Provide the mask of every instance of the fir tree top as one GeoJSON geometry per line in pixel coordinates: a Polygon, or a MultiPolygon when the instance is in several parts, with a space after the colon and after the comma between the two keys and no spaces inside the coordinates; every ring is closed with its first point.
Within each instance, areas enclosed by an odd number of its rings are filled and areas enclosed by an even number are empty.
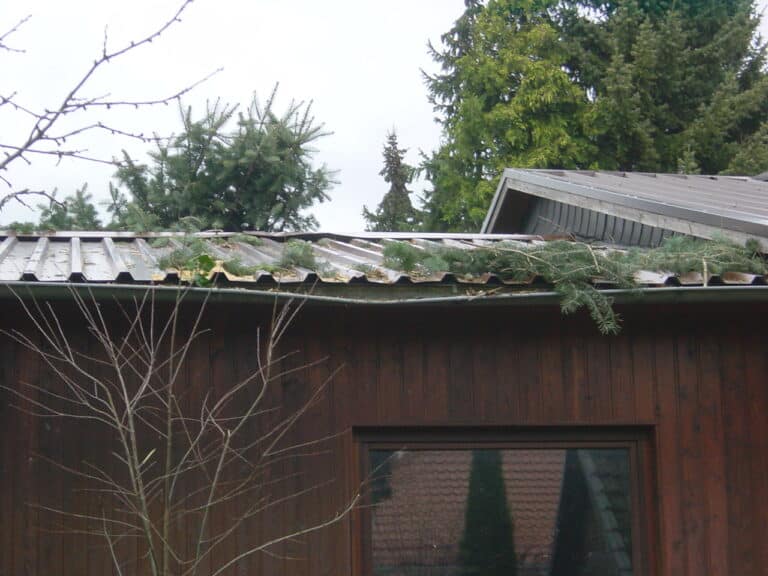
{"type": "Polygon", "coordinates": [[[397,232],[418,230],[420,222],[420,215],[418,210],[413,207],[410,198],[411,191],[407,187],[413,180],[415,173],[415,169],[403,161],[407,150],[399,147],[396,131],[392,130],[387,135],[387,141],[383,149],[384,166],[379,173],[390,186],[375,212],[369,211],[367,207],[363,207],[363,215],[367,223],[367,231],[392,231],[397,232]]]}

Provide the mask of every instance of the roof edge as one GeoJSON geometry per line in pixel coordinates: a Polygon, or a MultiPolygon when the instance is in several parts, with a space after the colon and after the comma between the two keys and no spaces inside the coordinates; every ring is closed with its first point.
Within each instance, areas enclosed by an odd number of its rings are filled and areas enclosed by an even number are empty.
{"type": "MultiPolygon", "coordinates": [[[[51,300],[65,300],[73,297],[74,293],[98,300],[109,299],[134,299],[137,293],[153,290],[160,301],[175,301],[181,297],[189,301],[208,301],[220,303],[263,303],[272,304],[277,301],[304,299],[307,304],[330,306],[379,307],[405,306],[409,307],[432,306],[472,306],[495,305],[499,306],[532,305],[559,306],[563,296],[550,290],[531,290],[500,293],[491,291],[486,294],[467,294],[446,296],[393,298],[376,300],[320,295],[307,292],[280,290],[255,291],[230,288],[201,288],[197,287],[97,284],[67,284],[31,282],[19,282],[0,284],[0,299],[27,298],[43,298],[51,300]]],[[[653,287],[634,289],[604,289],[600,292],[622,305],[671,302],[745,302],[768,301],[768,285],[738,286],[653,287]]]]}
{"type": "Polygon", "coordinates": [[[511,234],[447,233],[435,232],[360,232],[348,233],[326,232],[267,232],[251,231],[237,232],[212,230],[189,233],[183,232],[140,232],[118,231],[36,231],[28,233],[0,229],[0,239],[12,237],[23,239],[70,239],[75,238],[97,240],[108,239],[167,238],[175,238],[193,235],[202,238],[225,238],[242,235],[270,239],[278,241],[294,239],[313,240],[326,239],[349,240],[356,239],[389,240],[429,239],[470,240],[484,239],[493,240],[522,240],[541,239],[539,235],[511,234]]]}
{"type": "Polygon", "coordinates": [[[481,228],[481,234],[491,234],[493,233],[488,231],[491,230],[495,224],[500,210],[504,203],[507,188],[505,186],[508,173],[511,169],[505,169],[501,176],[495,193],[481,228]]]}
{"type": "MultiPolygon", "coordinates": [[[[741,243],[751,238],[759,239],[764,249],[768,249],[768,225],[762,219],[726,214],[718,215],[688,207],[662,203],[654,200],[627,196],[598,186],[589,186],[579,183],[562,181],[551,177],[546,174],[557,170],[545,170],[509,168],[504,170],[481,231],[487,234],[494,226],[503,208],[508,202],[509,192],[550,199],[559,202],[580,206],[629,220],[676,231],[680,233],[707,238],[711,238],[719,234],[741,243]],[[568,198],[578,198],[581,203],[568,202],[568,198]]],[[[583,171],[563,171],[564,175],[568,172],[578,173],[583,171]]],[[[723,178],[745,178],[721,176],[723,178]]]]}

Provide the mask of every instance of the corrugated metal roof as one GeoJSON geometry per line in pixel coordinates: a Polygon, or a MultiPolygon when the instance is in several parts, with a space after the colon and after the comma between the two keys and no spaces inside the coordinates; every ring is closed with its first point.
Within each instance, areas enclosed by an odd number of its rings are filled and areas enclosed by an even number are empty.
{"type": "MultiPolygon", "coordinates": [[[[240,234],[208,232],[192,235],[205,243],[205,252],[217,260],[226,261],[235,258],[244,266],[257,269],[252,275],[238,276],[218,266],[213,270],[226,280],[243,284],[274,283],[289,284],[313,282],[341,283],[362,282],[376,284],[392,284],[405,281],[421,283],[452,281],[467,283],[486,283],[490,277],[453,279],[449,274],[410,274],[384,266],[383,249],[388,242],[405,241],[419,248],[442,246],[470,249],[502,241],[527,243],[544,241],[541,237],[510,235],[488,236],[464,234],[445,235],[369,234],[350,236],[327,234],[240,234]],[[312,269],[295,266],[280,267],[285,245],[289,240],[304,240],[310,247],[317,265],[312,269]]],[[[179,281],[179,271],[163,265],[163,259],[184,246],[190,237],[181,234],[165,233],[142,235],[102,232],[54,232],[43,235],[16,235],[0,232],[0,282],[82,282],[127,284],[138,283],[175,283],[179,281]]]]}
{"type": "MultiPolygon", "coordinates": [[[[405,272],[386,267],[383,252],[387,243],[397,241],[407,242],[418,248],[450,247],[470,250],[503,242],[515,242],[525,245],[547,242],[542,236],[462,234],[362,234],[353,236],[317,233],[303,234],[276,234],[254,233],[247,235],[206,231],[192,236],[205,243],[205,253],[222,262],[236,258],[242,264],[255,270],[253,274],[238,276],[228,271],[219,263],[211,273],[218,275],[218,281],[252,289],[281,285],[321,283],[335,285],[455,284],[468,286],[488,285],[529,286],[538,280],[532,277],[524,281],[504,280],[490,273],[471,277],[457,276],[450,273],[405,272]],[[284,248],[289,240],[306,241],[314,256],[316,266],[312,269],[295,266],[280,268],[284,248]]],[[[137,284],[175,284],[186,279],[178,270],[161,266],[163,259],[189,241],[190,235],[163,233],[139,235],[127,233],[92,232],[54,232],[43,235],[15,235],[0,231],[0,283],[21,282],[54,284],[89,283],[126,285],[137,284]]],[[[638,272],[637,281],[646,286],[678,285],[691,286],[713,284],[739,285],[762,284],[765,280],[762,276],[740,273],[729,273],[705,279],[698,272],[680,276],[657,271],[638,272]]]]}
{"type": "Polygon", "coordinates": [[[495,224],[502,214],[508,197],[516,192],[581,207],[680,233],[709,238],[718,233],[740,240],[754,236],[768,246],[768,182],[749,177],[660,174],[618,172],[513,169],[506,169],[483,227],[484,232],[496,230],[495,224]]]}

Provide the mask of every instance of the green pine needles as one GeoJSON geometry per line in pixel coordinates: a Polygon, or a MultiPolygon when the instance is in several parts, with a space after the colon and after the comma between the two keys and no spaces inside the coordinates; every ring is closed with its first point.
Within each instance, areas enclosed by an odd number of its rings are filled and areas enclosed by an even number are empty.
{"type": "MultiPolygon", "coordinates": [[[[417,246],[409,242],[391,241],[385,245],[383,266],[406,272],[415,277],[444,273],[471,278],[493,273],[504,280],[530,282],[536,278],[544,280],[560,297],[561,310],[565,314],[571,314],[583,308],[587,309],[602,334],[618,334],[622,323],[613,306],[613,298],[600,289],[608,287],[632,290],[642,287],[637,274],[641,272],[659,272],[679,276],[697,272],[707,281],[710,276],[731,272],[763,275],[767,273],[766,262],[756,241],[751,241],[743,246],[724,239],[701,240],[683,236],[668,238],[661,247],[649,249],[635,248],[627,250],[594,246],[588,243],[563,240],[529,243],[507,241],[473,249],[450,248],[439,245],[417,246]]],[[[222,252],[214,248],[240,242],[258,246],[264,241],[256,237],[241,235],[225,238],[204,239],[191,234],[181,236],[176,248],[158,262],[159,267],[177,269],[185,281],[200,286],[211,286],[213,273],[218,266],[230,274],[241,277],[254,275],[259,271],[281,274],[297,268],[313,271],[323,277],[333,273],[328,264],[316,258],[312,243],[293,238],[282,245],[282,253],[276,262],[247,266],[236,257],[222,258],[222,252]]],[[[356,267],[368,275],[382,274],[377,268],[364,265],[356,267]]],[[[160,248],[172,243],[169,238],[159,238],[152,241],[154,247],[160,248]]]]}
{"type": "Polygon", "coordinates": [[[635,275],[642,271],[663,272],[679,275],[695,272],[703,273],[704,277],[730,272],[762,274],[766,273],[766,265],[756,242],[750,241],[745,247],[723,239],[707,241],[681,236],[669,238],[660,248],[621,250],[598,248],[584,242],[556,241],[528,244],[505,242],[472,250],[439,247],[423,248],[404,242],[392,242],[384,248],[384,266],[418,275],[449,272],[459,276],[471,277],[492,273],[505,280],[530,281],[537,277],[551,285],[561,298],[561,309],[564,314],[569,314],[586,307],[602,334],[617,334],[620,330],[620,318],[613,308],[613,299],[599,290],[599,285],[627,289],[640,288],[635,275]]]}
{"type": "MultiPolygon", "coordinates": [[[[316,259],[311,243],[296,238],[283,243],[281,256],[277,263],[264,263],[257,266],[246,265],[237,256],[223,258],[212,249],[212,245],[230,247],[237,242],[259,247],[263,242],[260,238],[243,234],[237,234],[227,237],[205,239],[191,234],[187,234],[176,238],[180,246],[158,260],[158,266],[163,269],[176,269],[184,280],[201,287],[212,287],[212,275],[218,265],[229,274],[241,277],[251,276],[261,271],[273,274],[287,273],[292,269],[301,268],[313,271],[321,275],[326,275],[332,273],[327,264],[316,259]]],[[[156,248],[168,247],[171,243],[170,238],[162,237],[151,240],[151,245],[156,248]]]]}

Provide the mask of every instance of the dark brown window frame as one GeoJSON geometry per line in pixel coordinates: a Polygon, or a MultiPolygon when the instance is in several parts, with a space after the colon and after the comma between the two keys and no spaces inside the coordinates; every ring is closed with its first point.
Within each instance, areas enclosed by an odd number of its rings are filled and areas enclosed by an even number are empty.
{"type": "MultiPolygon", "coordinates": [[[[653,453],[653,428],[649,426],[620,426],[485,427],[447,426],[425,427],[357,427],[353,429],[353,467],[355,485],[364,486],[369,474],[368,454],[372,450],[397,450],[401,449],[422,450],[495,448],[500,449],[535,449],[624,448],[629,450],[631,478],[632,528],[633,564],[633,573],[637,576],[652,575],[658,572],[656,550],[657,503],[653,453]]],[[[371,509],[366,495],[352,514],[351,555],[352,573],[356,576],[372,576],[371,556],[372,548],[370,540],[371,509]]]]}

